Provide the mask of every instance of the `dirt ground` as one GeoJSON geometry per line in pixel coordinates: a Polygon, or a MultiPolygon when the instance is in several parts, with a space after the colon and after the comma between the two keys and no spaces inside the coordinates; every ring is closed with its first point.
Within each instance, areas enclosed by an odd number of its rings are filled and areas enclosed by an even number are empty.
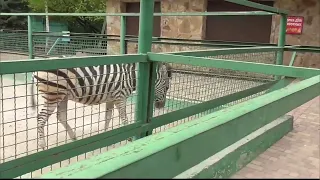
{"type": "Polygon", "coordinates": [[[23,60],[28,59],[28,56],[24,55],[15,54],[11,54],[2,52],[0,52],[0,61],[7,61],[11,60],[9,61],[16,60],[23,60]]]}

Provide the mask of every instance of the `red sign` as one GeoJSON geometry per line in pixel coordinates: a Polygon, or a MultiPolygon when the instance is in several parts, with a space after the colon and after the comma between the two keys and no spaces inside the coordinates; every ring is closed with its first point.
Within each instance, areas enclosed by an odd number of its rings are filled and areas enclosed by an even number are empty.
{"type": "Polygon", "coordinates": [[[302,34],[304,19],[304,17],[298,16],[288,16],[287,21],[286,33],[289,34],[302,34]]]}

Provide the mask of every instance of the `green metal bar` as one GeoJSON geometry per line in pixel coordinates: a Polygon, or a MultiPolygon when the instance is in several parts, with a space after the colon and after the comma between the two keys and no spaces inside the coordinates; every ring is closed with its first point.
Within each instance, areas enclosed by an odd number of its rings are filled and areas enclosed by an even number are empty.
{"type": "Polygon", "coordinates": [[[115,143],[121,142],[129,137],[131,137],[135,134],[143,132],[145,128],[140,125],[136,124],[130,124],[130,125],[122,127],[109,131],[96,135],[89,137],[76,141],[59,146],[43,151],[26,156],[10,161],[0,164],[0,178],[14,178],[39,169],[62,161],[82,154],[88,152],[111,145],[115,143]]]}
{"type": "MultiPolygon", "coordinates": [[[[167,44],[171,45],[186,46],[203,47],[208,47],[215,48],[219,47],[230,48],[247,47],[250,47],[255,46],[257,45],[235,44],[224,44],[204,43],[194,43],[183,40],[178,39],[174,41],[181,41],[179,42],[157,41],[153,41],[153,44],[167,44]]],[[[136,40],[134,40],[130,39],[129,42],[136,42],[136,40]]]]}
{"type": "Polygon", "coordinates": [[[204,112],[208,110],[212,110],[223,105],[249,96],[263,91],[267,89],[276,83],[278,81],[273,81],[268,83],[255,87],[235,93],[218,98],[208,101],[193,105],[190,106],[176,111],[171,112],[152,118],[152,128],[156,128],[188,117],[196,114],[204,112]]]}
{"type": "MultiPolygon", "coordinates": [[[[143,123],[146,123],[150,117],[149,110],[153,108],[152,104],[149,103],[150,99],[153,99],[154,93],[153,88],[151,88],[154,78],[155,74],[152,67],[155,66],[150,62],[146,63],[139,63],[138,74],[137,101],[135,117],[136,115],[136,121],[143,123]]],[[[141,15],[139,21],[139,31],[138,54],[145,54],[151,51],[152,40],[153,26],[153,16],[152,16],[154,9],[154,0],[140,0],[140,9],[141,15]]],[[[142,134],[133,138],[138,139],[143,137],[147,134],[142,134]]]]}
{"type": "Polygon", "coordinates": [[[32,30],[33,32],[32,25],[32,16],[29,15],[28,18],[28,43],[29,55],[29,59],[34,59],[33,45],[33,41],[32,30]]]}
{"type": "MultiPolygon", "coordinates": [[[[187,12],[167,13],[154,13],[150,15],[152,16],[226,16],[247,15],[271,15],[275,14],[270,12],[256,11],[247,12],[187,12]]],[[[52,16],[140,16],[140,13],[1,13],[0,16],[43,16],[47,15],[52,16]]]]}
{"type": "Polygon", "coordinates": [[[276,8],[261,4],[253,2],[246,0],[226,0],[226,1],[241,5],[254,8],[265,11],[280,14],[278,13],[284,14],[288,14],[288,11],[287,10],[283,10],[276,8]]]}
{"type": "Polygon", "coordinates": [[[181,12],[173,13],[175,12],[167,13],[154,13],[154,16],[239,16],[247,16],[254,15],[252,16],[260,15],[264,16],[269,15],[274,15],[275,13],[260,11],[256,11],[238,12],[230,12],[224,11],[226,12],[181,12]]]}
{"type": "Polygon", "coordinates": [[[184,56],[176,55],[165,54],[155,53],[148,53],[149,58],[148,59],[152,61],[173,63],[193,65],[193,66],[210,67],[220,68],[233,70],[237,70],[247,72],[252,72],[273,75],[286,76],[290,77],[301,78],[309,78],[313,76],[316,76],[320,74],[320,69],[296,67],[292,67],[281,65],[268,64],[258,63],[239,61],[220,59],[207,58],[199,57],[184,56]]]}
{"type": "Polygon", "coordinates": [[[274,85],[268,90],[265,92],[267,93],[283,88],[287,86],[292,83],[295,79],[293,78],[289,78],[285,77],[279,80],[278,81],[275,85],[274,85]]]}
{"type": "Polygon", "coordinates": [[[130,63],[147,62],[147,55],[139,55],[133,54],[135,55],[130,55],[108,56],[109,55],[103,56],[94,56],[62,58],[50,59],[36,59],[33,61],[26,60],[12,61],[4,61],[0,62],[0,66],[3,68],[0,74],[1,75],[15,73],[21,73],[33,71],[46,70],[65,68],[82,67],[93,66],[113,64],[130,63]]]}
{"type": "Polygon", "coordinates": [[[189,51],[173,52],[167,53],[165,54],[170,54],[187,56],[202,57],[209,56],[226,55],[233,54],[250,53],[263,52],[267,52],[278,51],[282,49],[278,47],[274,47],[270,46],[272,47],[249,47],[231,48],[216,49],[200,50],[189,51]]]}
{"type": "Polygon", "coordinates": [[[90,179],[103,178],[172,178],[206,159],[216,153],[222,150],[258,129],[270,123],[299,106],[319,95],[320,81],[320,75],[297,83],[288,88],[284,88],[261,96],[205,116],[200,118],[195,121],[190,121],[162,132],[144,138],[119,148],[111,150],[105,153],[94,156],[90,158],[57,170],[51,171],[40,178],[52,178],[56,179],[61,178],[86,178],[90,179]]]}
{"type": "Polygon", "coordinates": [[[285,51],[289,51],[304,52],[319,53],[320,53],[320,47],[318,46],[285,46],[285,51]]]}
{"type": "MultiPolygon", "coordinates": [[[[158,67],[158,63],[156,62],[150,62],[151,68],[150,79],[149,84],[149,88],[148,90],[149,94],[147,112],[147,123],[151,123],[151,120],[153,116],[153,105],[155,93],[155,89],[156,75],[156,70],[158,67]]],[[[148,130],[144,136],[142,133],[141,137],[147,136],[152,134],[153,129],[148,130]]]]}
{"type": "MultiPolygon", "coordinates": [[[[279,32],[278,47],[282,49],[281,50],[277,52],[277,57],[276,64],[279,65],[283,65],[284,49],[286,41],[286,32],[287,16],[285,14],[281,14],[280,25],[279,32]]],[[[281,78],[280,76],[276,76],[276,79],[280,79],[281,78]]]]}
{"type": "Polygon", "coordinates": [[[289,65],[289,66],[293,66],[296,59],[297,53],[298,52],[294,51],[291,58],[289,65]]]}
{"type": "MultiPolygon", "coordinates": [[[[277,44],[263,43],[256,43],[246,42],[230,41],[226,42],[222,41],[210,40],[192,39],[173,38],[154,37],[153,36],[153,41],[159,43],[163,42],[166,43],[168,42],[162,41],[160,40],[164,40],[180,41],[187,42],[192,42],[194,43],[188,43],[192,45],[192,44],[201,43],[201,45],[206,44],[211,44],[232,45],[237,44],[235,45],[244,46],[277,46],[277,44]]],[[[96,35],[98,34],[90,33],[71,33],[72,37],[83,37],[83,35],[96,35]]],[[[127,37],[129,41],[136,42],[138,38],[138,36],[126,35],[126,39],[127,37]]],[[[114,35],[100,34],[101,36],[114,38],[118,38],[121,36],[117,35],[114,35]]],[[[40,33],[36,35],[48,36],[45,34],[40,33]]]]}
{"type": "Polygon", "coordinates": [[[126,54],[125,50],[126,48],[125,38],[126,34],[126,18],[125,16],[121,16],[121,23],[120,38],[120,54],[126,54]]]}
{"type": "Polygon", "coordinates": [[[51,52],[59,41],[60,41],[61,38],[60,37],[57,39],[56,40],[49,50],[48,49],[47,55],[50,55],[51,52]]]}
{"type": "MultiPolygon", "coordinates": [[[[191,42],[196,42],[206,44],[213,44],[211,43],[218,44],[234,44],[246,46],[277,46],[277,44],[265,43],[256,43],[248,42],[232,41],[224,42],[226,41],[212,40],[193,39],[171,38],[157,37],[156,37],[153,37],[153,40],[156,41],[167,40],[178,41],[191,42]]],[[[83,37],[83,35],[98,35],[94,33],[72,33],[70,34],[74,37],[79,36],[83,37]]],[[[138,36],[128,35],[126,35],[126,38],[130,39],[132,41],[138,39],[138,36]]],[[[101,36],[106,37],[121,37],[118,35],[112,35],[104,34],[100,34],[101,36]]],[[[40,31],[39,32],[38,30],[39,35],[46,35],[49,33],[43,32],[39,33],[40,31]]],[[[195,43],[191,43],[193,44],[195,43]]]]}

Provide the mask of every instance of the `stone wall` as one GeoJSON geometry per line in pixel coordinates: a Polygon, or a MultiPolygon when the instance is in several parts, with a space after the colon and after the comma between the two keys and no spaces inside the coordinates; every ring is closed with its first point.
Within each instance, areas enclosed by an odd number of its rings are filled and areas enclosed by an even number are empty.
{"type": "MultiPolygon", "coordinates": [[[[289,10],[289,15],[303,16],[305,19],[302,35],[286,35],[286,44],[301,45],[320,46],[320,0],[275,0],[275,7],[289,10]]],[[[203,39],[206,33],[206,16],[183,16],[177,17],[171,16],[161,17],[161,37],[172,38],[197,39],[203,39]]],[[[204,12],[207,8],[207,0],[159,0],[161,3],[161,12],[165,13],[168,12],[204,12]]],[[[320,68],[320,55],[313,53],[298,53],[297,59],[294,65],[307,67],[320,68]]],[[[157,45],[153,45],[153,52],[168,52],[201,49],[206,49],[204,48],[176,45],[157,45]]],[[[125,2],[136,2],[140,0],[107,0],[107,12],[111,13],[114,12],[125,12],[125,2]]],[[[120,17],[112,16],[107,18],[107,34],[120,35],[120,17]]],[[[270,40],[271,43],[277,43],[278,39],[279,21],[279,16],[274,16],[273,21],[270,40]]],[[[119,42],[109,42],[108,54],[119,54],[120,50],[119,46],[119,42]]],[[[137,43],[129,43],[128,48],[128,53],[136,53],[138,49],[137,43]]],[[[284,64],[289,64],[292,52],[285,52],[284,64]]]]}
{"type": "MultiPolygon", "coordinates": [[[[161,18],[161,37],[172,38],[195,39],[203,39],[205,34],[205,26],[206,16],[181,16],[177,17],[173,16],[165,16],[161,18]]],[[[161,0],[161,12],[165,13],[170,12],[202,12],[206,11],[207,4],[207,0],[161,0]]],[[[125,8],[126,2],[136,2],[140,0],[107,0],[107,13],[120,12],[125,12],[125,8]]],[[[187,48],[188,46],[175,45],[153,44],[153,52],[170,52],[177,51],[194,49],[194,47],[187,48]]],[[[107,34],[118,35],[120,34],[120,17],[107,17],[107,34]]],[[[114,54],[120,52],[119,43],[113,42],[109,44],[108,53],[114,54]]],[[[128,53],[137,53],[138,48],[137,43],[132,43],[128,42],[128,53]]]]}
{"type": "MultiPolygon", "coordinates": [[[[205,34],[205,25],[206,17],[204,16],[165,16],[161,18],[161,30],[162,28],[161,35],[163,37],[173,38],[194,39],[203,39],[205,34]]],[[[161,3],[161,12],[165,13],[172,12],[202,12],[206,11],[207,4],[207,0],[174,0],[176,1],[170,0],[163,0],[161,3]]]]}
{"type": "MultiPolygon", "coordinates": [[[[120,35],[121,23],[121,18],[118,16],[107,16],[107,20],[106,33],[109,35],[120,35]]],[[[106,12],[109,13],[121,13],[125,11],[125,5],[122,1],[118,0],[107,0],[107,5],[106,12]]],[[[112,42],[108,42],[108,48],[107,53],[112,55],[116,54],[120,54],[120,42],[110,41],[112,42]]]]}
{"type": "MultiPolygon", "coordinates": [[[[289,15],[298,16],[303,16],[304,20],[303,31],[301,35],[286,35],[286,44],[299,45],[320,46],[320,0],[276,0],[274,6],[278,8],[285,9],[289,11],[289,15]]],[[[313,53],[298,53],[298,56],[294,66],[299,66],[316,68],[320,68],[320,55],[313,53]]],[[[279,23],[280,19],[279,16],[275,16],[273,20],[273,25],[271,37],[271,43],[277,43],[278,39],[279,23]]],[[[286,51],[284,59],[284,64],[289,64],[292,53],[286,51]]]]}

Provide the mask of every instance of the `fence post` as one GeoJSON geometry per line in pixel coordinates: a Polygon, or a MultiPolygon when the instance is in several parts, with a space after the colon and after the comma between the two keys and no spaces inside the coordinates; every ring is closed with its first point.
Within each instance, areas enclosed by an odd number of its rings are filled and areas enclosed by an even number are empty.
{"type": "MultiPolygon", "coordinates": [[[[277,55],[276,64],[279,65],[283,65],[284,49],[286,42],[286,31],[287,19],[287,15],[285,14],[279,14],[281,15],[279,31],[278,47],[279,47],[282,49],[278,51],[277,55]]],[[[276,76],[276,79],[280,79],[280,76],[276,76]]]]}
{"type": "Polygon", "coordinates": [[[29,59],[34,59],[34,54],[33,49],[34,51],[33,44],[33,39],[32,30],[33,32],[32,27],[32,16],[28,15],[28,47],[29,55],[29,59]]]}
{"type": "Polygon", "coordinates": [[[121,23],[120,38],[120,54],[126,54],[126,47],[125,47],[126,45],[125,40],[126,42],[125,38],[126,40],[126,16],[122,15],[121,18],[121,23]]]}
{"type": "MultiPolygon", "coordinates": [[[[154,85],[156,64],[152,62],[146,62],[144,63],[139,63],[138,66],[137,101],[135,115],[137,123],[142,123],[140,124],[148,123],[151,117],[152,117],[153,107],[154,85]]],[[[138,54],[145,54],[151,51],[152,40],[153,28],[153,18],[154,4],[154,0],[141,0],[140,3],[139,31],[138,48],[138,54]]],[[[133,139],[138,139],[143,137],[147,135],[146,132],[142,132],[142,134],[138,135],[133,139]]]]}

